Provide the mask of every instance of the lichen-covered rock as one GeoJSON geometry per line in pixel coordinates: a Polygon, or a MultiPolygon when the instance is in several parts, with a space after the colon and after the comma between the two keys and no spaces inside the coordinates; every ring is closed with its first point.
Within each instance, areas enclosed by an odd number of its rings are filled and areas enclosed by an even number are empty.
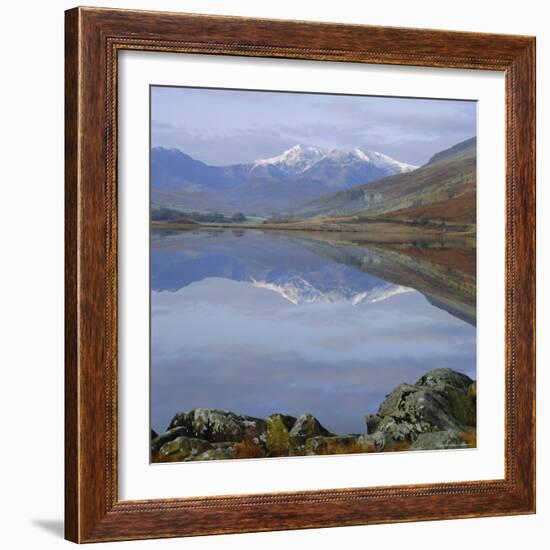
{"type": "Polygon", "coordinates": [[[463,448],[469,447],[463,439],[460,432],[456,430],[444,430],[444,431],[424,433],[419,435],[416,440],[411,446],[411,450],[437,450],[463,448]]]}
{"type": "Polygon", "coordinates": [[[261,444],[265,441],[266,423],[263,419],[242,415],[238,415],[232,412],[206,408],[198,408],[188,412],[177,413],[170,424],[169,428],[181,427],[185,429],[185,435],[213,442],[231,441],[236,442],[250,440],[261,444]]]}
{"type": "Polygon", "coordinates": [[[281,456],[288,455],[291,444],[290,431],[295,424],[297,419],[291,416],[280,414],[274,414],[266,419],[266,434],[265,445],[270,455],[275,456],[281,456]]]}
{"type": "Polygon", "coordinates": [[[344,454],[351,452],[361,452],[358,446],[358,442],[359,436],[350,435],[348,436],[330,436],[326,437],[322,436],[318,436],[307,439],[305,443],[304,450],[306,455],[344,454]]]}
{"type": "Polygon", "coordinates": [[[207,441],[195,438],[180,436],[162,445],[158,452],[159,459],[162,461],[181,461],[193,459],[196,456],[212,448],[211,444],[207,441]]]}
{"type": "Polygon", "coordinates": [[[193,457],[191,460],[196,461],[227,460],[236,458],[236,452],[234,448],[229,446],[225,447],[213,448],[193,457]]]}
{"type": "Polygon", "coordinates": [[[377,431],[376,433],[370,434],[360,436],[357,441],[359,445],[363,448],[364,452],[378,452],[383,451],[386,445],[387,441],[386,435],[382,431],[377,431]]]}
{"type": "Polygon", "coordinates": [[[430,371],[425,374],[416,382],[415,386],[426,386],[438,389],[443,389],[450,386],[455,388],[463,393],[467,393],[468,389],[473,382],[468,376],[448,368],[438,368],[430,371]]]}
{"type": "Polygon", "coordinates": [[[178,437],[187,435],[187,430],[182,427],[177,427],[168,430],[160,434],[155,438],[151,441],[151,449],[153,453],[158,452],[162,446],[166,443],[175,439],[178,437]]]}
{"type": "Polygon", "coordinates": [[[384,432],[386,443],[394,442],[414,441],[419,433],[430,430],[430,425],[425,422],[412,422],[399,418],[395,418],[391,416],[387,416],[379,423],[379,431],[384,432]]]}
{"type": "MultiPolygon", "coordinates": [[[[361,440],[365,445],[372,444],[379,450],[391,447],[395,448],[396,444],[410,443],[414,444],[421,435],[443,432],[458,433],[471,430],[476,424],[476,404],[471,392],[474,382],[466,375],[447,369],[434,369],[423,376],[414,384],[401,383],[382,402],[376,415],[366,416],[367,435],[372,436],[367,440],[366,436],[361,440]]],[[[426,438],[416,448],[424,448],[432,439],[426,438]]],[[[447,437],[441,439],[443,445],[451,440],[447,437]]],[[[438,439],[430,435],[435,443],[438,439]]]]}
{"type": "Polygon", "coordinates": [[[289,433],[292,446],[296,446],[297,447],[304,444],[307,439],[318,436],[329,436],[334,435],[321,425],[319,421],[311,414],[304,414],[297,419],[289,433]]]}
{"type": "Polygon", "coordinates": [[[233,447],[235,443],[236,442],[213,442],[212,445],[213,448],[222,448],[233,447]]]}
{"type": "MultiPolygon", "coordinates": [[[[413,431],[420,433],[427,431],[437,431],[451,429],[461,429],[466,426],[475,426],[475,406],[471,398],[467,394],[468,389],[472,382],[468,377],[447,369],[439,369],[430,372],[442,373],[440,377],[433,377],[428,374],[422,377],[415,385],[407,384],[401,384],[388,395],[378,410],[378,416],[385,417],[390,417],[397,423],[408,422],[412,427],[413,431]],[[445,382],[447,373],[449,382],[445,382]],[[451,373],[459,375],[455,377],[451,373]]],[[[378,425],[378,430],[384,430],[384,418],[378,425]]]]}
{"type": "Polygon", "coordinates": [[[382,419],[382,417],[376,414],[370,414],[365,416],[365,420],[367,428],[367,434],[371,434],[376,432],[380,423],[382,419]]]}
{"type": "Polygon", "coordinates": [[[366,435],[337,435],[330,432],[311,414],[305,414],[297,418],[282,414],[273,414],[265,420],[221,410],[202,408],[176,414],[166,432],[159,434],[151,432],[151,452],[153,461],[215,460],[285,456],[297,456],[367,452],[474,447],[476,443],[476,383],[467,376],[449,369],[435,369],[426,373],[414,384],[403,383],[397,386],[382,402],[376,414],[370,414],[365,417],[366,435]]]}
{"type": "Polygon", "coordinates": [[[455,389],[449,388],[447,391],[447,395],[449,402],[450,412],[459,422],[462,426],[471,427],[476,426],[476,404],[475,399],[472,399],[469,395],[455,389]]]}

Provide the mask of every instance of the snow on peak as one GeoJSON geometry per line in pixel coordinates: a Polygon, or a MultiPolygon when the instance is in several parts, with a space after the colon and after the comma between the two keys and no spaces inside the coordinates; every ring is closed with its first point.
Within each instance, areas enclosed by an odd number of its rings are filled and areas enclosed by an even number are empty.
{"type": "Polygon", "coordinates": [[[295,174],[304,172],[322,160],[345,164],[360,162],[364,162],[387,171],[389,174],[412,171],[418,167],[395,160],[382,152],[366,151],[358,147],[350,151],[335,148],[327,149],[308,145],[298,144],[278,155],[273,157],[258,160],[253,163],[252,168],[263,166],[275,166],[285,172],[295,174]]]}
{"type": "Polygon", "coordinates": [[[362,160],[380,168],[388,168],[397,169],[397,172],[409,172],[418,168],[417,166],[398,161],[389,156],[379,152],[364,150],[359,147],[356,147],[353,152],[357,158],[362,160]]]}
{"type": "Polygon", "coordinates": [[[274,165],[286,171],[297,173],[305,171],[326,155],[326,150],[317,147],[298,144],[283,152],[280,155],[265,159],[261,159],[254,162],[253,167],[270,165],[274,165]]]}

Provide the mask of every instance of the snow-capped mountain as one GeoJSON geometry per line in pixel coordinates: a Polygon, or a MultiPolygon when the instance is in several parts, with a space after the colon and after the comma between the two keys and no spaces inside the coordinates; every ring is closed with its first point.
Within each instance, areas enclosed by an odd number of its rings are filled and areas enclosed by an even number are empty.
{"type": "Polygon", "coordinates": [[[411,171],[417,168],[416,166],[398,161],[382,153],[374,151],[365,151],[358,147],[350,151],[333,148],[329,149],[306,145],[298,144],[278,155],[270,158],[258,160],[252,163],[251,170],[266,166],[273,166],[287,174],[297,175],[306,172],[321,161],[326,165],[347,166],[354,164],[366,164],[387,173],[387,175],[411,171]]]}
{"type": "Polygon", "coordinates": [[[390,171],[395,171],[397,173],[409,172],[418,168],[418,166],[398,161],[389,156],[379,152],[373,151],[365,151],[357,147],[353,150],[353,154],[363,161],[368,162],[380,168],[384,168],[390,171]]]}
{"type": "Polygon", "coordinates": [[[309,145],[298,144],[276,156],[257,160],[251,163],[225,166],[210,166],[187,155],[177,149],[153,148],[151,156],[151,174],[153,201],[159,204],[166,203],[180,205],[187,208],[269,214],[287,210],[331,192],[343,190],[394,174],[410,171],[417,167],[399,161],[381,153],[358,148],[348,151],[337,149],[326,149],[309,145]]]}
{"type": "Polygon", "coordinates": [[[326,155],[326,150],[317,147],[298,144],[278,155],[270,158],[257,160],[251,164],[251,170],[264,166],[275,166],[287,174],[297,174],[307,170],[326,155]]]}

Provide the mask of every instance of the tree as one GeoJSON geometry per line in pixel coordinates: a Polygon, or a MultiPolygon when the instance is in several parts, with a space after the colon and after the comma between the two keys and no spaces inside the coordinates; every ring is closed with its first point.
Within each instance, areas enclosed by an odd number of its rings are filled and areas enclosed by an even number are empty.
{"type": "Polygon", "coordinates": [[[231,222],[237,223],[241,223],[246,221],[246,217],[243,213],[239,212],[235,213],[231,216],[231,222]]]}

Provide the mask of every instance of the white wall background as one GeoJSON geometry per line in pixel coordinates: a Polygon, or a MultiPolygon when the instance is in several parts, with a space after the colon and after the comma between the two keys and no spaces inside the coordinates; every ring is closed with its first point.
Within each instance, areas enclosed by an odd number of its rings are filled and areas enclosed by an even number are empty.
{"type": "MultiPolygon", "coordinates": [[[[0,232],[3,255],[0,282],[2,392],[0,397],[3,443],[0,455],[0,539],[4,548],[59,548],[71,545],[62,539],[63,495],[63,23],[63,11],[77,4],[66,0],[43,2],[34,1],[5,3],[2,10],[0,111],[1,171],[0,232]]],[[[377,526],[121,543],[118,547],[213,549],[340,547],[448,549],[491,546],[507,549],[528,546],[532,549],[547,548],[550,513],[549,439],[550,399],[543,398],[550,390],[550,378],[545,368],[550,358],[548,339],[543,337],[550,329],[548,301],[550,293],[542,282],[550,275],[550,247],[547,240],[550,223],[545,215],[550,208],[550,192],[541,184],[549,177],[550,163],[547,153],[550,148],[549,112],[550,82],[550,33],[546,3],[538,0],[496,1],[462,0],[459,4],[430,0],[387,0],[383,2],[344,0],[333,2],[282,0],[261,3],[250,0],[139,0],[95,2],[91,0],[85,4],[116,7],[403,26],[536,35],[538,76],[538,293],[539,301],[538,324],[538,515],[528,516],[377,526]]]]}

